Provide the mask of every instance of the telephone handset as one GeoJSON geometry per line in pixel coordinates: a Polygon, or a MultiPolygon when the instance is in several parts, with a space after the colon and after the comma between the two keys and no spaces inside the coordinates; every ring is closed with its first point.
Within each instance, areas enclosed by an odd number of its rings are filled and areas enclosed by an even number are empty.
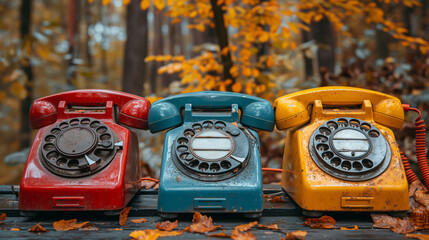
{"type": "MultiPolygon", "coordinates": [[[[371,108],[374,121],[387,127],[396,129],[401,128],[404,121],[404,112],[400,100],[392,96],[374,91],[350,87],[323,87],[319,88],[311,89],[301,91],[277,98],[274,103],[274,108],[276,108],[276,125],[279,130],[290,128],[304,124],[310,120],[310,114],[309,105],[318,106],[317,103],[313,105],[318,99],[325,106],[349,106],[358,106],[363,110],[368,109],[364,100],[368,100],[371,104],[371,108]]],[[[351,111],[349,114],[353,114],[351,111]]]]}
{"type": "Polygon", "coordinates": [[[287,130],[283,165],[282,186],[307,215],[314,215],[326,211],[394,211],[400,212],[408,210],[408,186],[400,156],[394,136],[390,128],[400,128],[404,120],[404,111],[399,99],[382,93],[363,89],[347,87],[323,87],[293,93],[276,99],[274,104],[275,110],[276,125],[279,130],[287,130]]]}
{"type": "Polygon", "coordinates": [[[158,101],[152,107],[149,118],[149,128],[152,133],[157,132],[181,125],[185,116],[182,116],[182,111],[188,103],[192,109],[198,109],[212,111],[223,109],[231,109],[232,104],[236,104],[243,113],[239,122],[245,126],[266,131],[272,131],[274,127],[273,122],[274,113],[269,109],[271,103],[263,99],[247,95],[229,92],[204,91],[202,92],[198,92],[183,94],[166,98],[158,101]]]}
{"type": "Polygon", "coordinates": [[[149,115],[149,128],[151,132],[157,132],[171,128],[166,134],[165,139],[160,178],[160,186],[158,196],[158,211],[160,215],[167,218],[176,216],[180,213],[194,212],[241,213],[251,217],[259,216],[262,211],[262,180],[258,133],[252,129],[272,131],[274,127],[274,112],[270,102],[259,98],[242,94],[226,92],[206,91],[178,95],[159,100],[152,105],[149,115]]]}
{"type": "Polygon", "coordinates": [[[142,129],[147,129],[147,120],[150,106],[150,102],[143,98],[131,94],[110,90],[105,90],[87,89],[85,90],[78,90],[65,92],[38,99],[33,104],[30,110],[30,124],[32,128],[37,129],[51,124],[55,122],[60,118],[66,118],[80,115],[80,112],[67,112],[67,105],[72,105],[79,106],[83,109],[96,109],[96,107],[105,108],[104,111],[99,112],[95,111],[90,114],[97,118],[112,118],[114,104],[119,108],[119,117],[118,122],[131,127],[142,129]]]}
{"type": "Polygon", "coordinates": [[[132,130],[124,127],[119,124],[140,129],[147,129],[147,120],[151,102],[141,97],[116,91],[91,89],[89,90],[77,90],[57,94],[38,99],[33,104],[30,110],[30,123],[33,128],[40,128],[34,140],[27,162],[21,182],[19,206],[22,214],[34,213],[41,211],[62,211],[93,210],[116,211],[124,207],[139,189],[137,182],[141,176],[137,134],[132,130]],[[116,120],[116,110],[119,114],[116,120]]]}

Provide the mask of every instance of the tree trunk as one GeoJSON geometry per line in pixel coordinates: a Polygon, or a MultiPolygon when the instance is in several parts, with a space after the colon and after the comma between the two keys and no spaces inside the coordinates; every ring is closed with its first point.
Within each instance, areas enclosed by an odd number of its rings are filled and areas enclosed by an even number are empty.
{"type": "MultiPolygon", "coordinates": [[[[31,130],[29,122],[29,113],[33,98],[33,75],[31,63],[29,59],[26,59],[28,63],[27,65],[23,65],[22,68],[23,71],[27,77],[27,85],[26,83],[27,96],[22,100],[21,105],[21,129],[20,148],[26,148],[30,146],[30,136],[31,130]]],[[[22,43],[25,44],[26,41],[30,41],[31,14],[32,2],[31,0],[23,0],[20,11],[21,24],[20,29],[20,35],[22,43]]]]}
{"type": "Polygon", "coordinates": [[[67,69],[66,78],[68,84],[71,88],[73,85],[73,83],[76,79],[76,66],[74,63],[74,59],[77,58],[78,48],[78,39],[80,16],[80,0],[74,1],[76,0],[68,0],[67,5],[67,36],[69,44],[69,53],[71,57],[68,61],[67,65],[68,65],[67,69]]]}
{"type": "Polygon", "coordinates": [[[130,4],[127,7],[127,38],[125,48],[125,52],[123,74],[122,90],[126,92],[142,96],[144,88],[144,82],[146,67],[144,60],[147,55],[148,37],[148,32],[147,11],[143,11],[140,7],[140,1],[136,0],[132,0],[130,4]]]}
{"type": "MultiPolygon", "coordinates": [[[[225,27],[224,16],[224,12],[223,8],[225,8],[225,4],[218,5],[216,0],[210,0],[211,6],[214,13],[214,17],[215,29],[218,42],[220,49],[221,50],[229,46],[227,28],[225,27]]],[[[231,79],[234,84],[234,79],[230,73],[230,69],[232,68],[233,64],[230,52],[228,51],[227,55],[221,54],[221,58],[223,66],[223,76],[224,80],[231,79]]],[[[227,91],[231,91],[232,84],[228,86],[227,91]]]]}
{"type": "MultiPolygon", "coordinates": [[[[153,8],[154,16],[154,29],[153,54],[156,55],[163,55],[164,53],[163,48],[164,42],[162,30],[163,22],[163,11],[160,11],[155,8],[153,8]]],[[[162,76],[158,74],[158,70],[163,64],[163,62],[161,62],[155,61],[157,62],[153,62],[153,66],[151,69],[152,72],[150,80],[151,86],[151,92],[156,94],[159,90],[162,82],[163,81],[162,76]]]]}

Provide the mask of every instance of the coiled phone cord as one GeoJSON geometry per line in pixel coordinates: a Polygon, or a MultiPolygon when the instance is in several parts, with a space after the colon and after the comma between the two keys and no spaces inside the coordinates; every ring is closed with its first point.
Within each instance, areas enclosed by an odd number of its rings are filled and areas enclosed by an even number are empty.
{"type": "Polygon", "coordinates": [[[412,169],[411,168],[407,158],[401,151],[400,153],[402,161],[405,171],[406,176],[409,183],[410,184],[416,180],[418,179],[416,175],[412,169]]]}
{"type": "Polygon", "coordinates": [[[420,115],[416,118],[415,122],[416,138],[415,142],[415,146],[417,161],[419,168],[423,178],[424,183],[426,187],[429,187],[429,167],[426,155],[425,138],[426,134],[426,130],[424,121],[422,118],[421,112],[417,109],[416,108],[412,108],[408,105],[406,104],[401,105],[403,106],[405,112],[410,111],[410,110],[418,113],[420,115]]]}

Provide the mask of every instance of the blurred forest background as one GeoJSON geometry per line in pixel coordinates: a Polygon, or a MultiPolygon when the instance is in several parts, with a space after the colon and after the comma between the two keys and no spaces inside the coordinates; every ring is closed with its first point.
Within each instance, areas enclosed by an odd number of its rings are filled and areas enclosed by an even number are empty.
{"type": "MultiPolygon", "coordinates": [[[[363,87],[388,93],[424,110],[424,118],[428,121],[429,99],[429,0],[301,0],[80,0],[0,0],[0,184],[19,184],[28,151],[36,131],[29,128],[28,113],[33,100],[48,95],[74,89],[97,88],[120,90],[147,97],[152,101],[174,94],[205,90],[235,91],[261,97],[271,101],[278,96],[308,88],[333,85],[363,87]]],[[[144,163],[145,175],[157,176],[160,167],[163,134],[152,135],[142,131],[140,145],[144,163]]],[[[261,133],[263,166],[281,168],[284,134],[276,131],[272,133],[261,133]]],[[[413,120],[417,116],[409,114],[403,129],[396,132],[401,147],[411,161],[415,161],[413,120]]],[[[279,174],[264,173],[265,182],[279,181],[279,174]]]]}

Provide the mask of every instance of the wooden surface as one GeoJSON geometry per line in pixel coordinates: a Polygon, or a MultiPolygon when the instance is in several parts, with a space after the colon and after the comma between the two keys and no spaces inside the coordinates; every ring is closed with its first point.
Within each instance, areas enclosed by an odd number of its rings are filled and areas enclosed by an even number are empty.
{"type": "MultiPolygon", "coordinates": [[[[15,193],[13,193],[10,186],[0,186],[0,213],[6,212],[8,216],[5,222],[0,225],[0,238],[9,239],[66,239],[70,238],[77,239],[130,239],[129,235],[133,230],[155,229],[155,224],[163,220],[156,216],[156,204],[157,190],[151,190],[141,191],[130,204],[132,208],[128,220],[144,217],[150,221],[144,223],[133,223],[129,221],[126,226],[121,227],[118,220],[118,216],[105,216],[101,213],[93,212],[82,213],[77,212],[67,213],[63,212],[55,213],[45,213],[33,218],[19,216],[16,193],[20,190],[15,187],[15,193]],[[89,221],[100,229],[95,231],[85,231],[75,230],[63,232],[53,230],[53,222],[63,219],[72,219],[76,218],[78,222],[89,221]],[[27,230],[39,223],[50,232],[44,233],[31,233],[27,230]],[[11,228],[18,228],[20,231],[12,231],[11,228]],[[118,228],[123,230],[114,230],[118,228]]],[[[303,226],[304,218],[300,216],[300,211],[293,202],[283,203],[272,203],[265,201],[263,217],[257,219],[259,224],[269,225],[277,223],[280,229],[275,231],[255,227],[250,230],[258,239],[278,239],[282,237],[286,237],[286,233],[299,230],[308,232],[306,239],[404,239],[404,235],[398,234],[386,229],[373,229],[373,223],[369,215],[365,213],[361,214],[329,214],[337,220],[336,229],[313,229],[303,226]],[[340,226],[352,228],[356,224],[359,230],[339,230],[340,226]]],[[[221,225],[228,235],[235,226],[248,223],[254,220],[235,215],[212,214],[215,225],[221,225]]],[[[166,237],[166,239],[210,239],[202,234],[186,233],[175,237],[166,237]]],[[[192,214],[180,215],[178,229],[183,229],[192,223],[192,214]]],[[[277,185],[264,185],[264,194],[278,193],[282,189],[277,185]]],[[[429,234],[429,231],[421,231],[417,233],[429,234]]]]}

